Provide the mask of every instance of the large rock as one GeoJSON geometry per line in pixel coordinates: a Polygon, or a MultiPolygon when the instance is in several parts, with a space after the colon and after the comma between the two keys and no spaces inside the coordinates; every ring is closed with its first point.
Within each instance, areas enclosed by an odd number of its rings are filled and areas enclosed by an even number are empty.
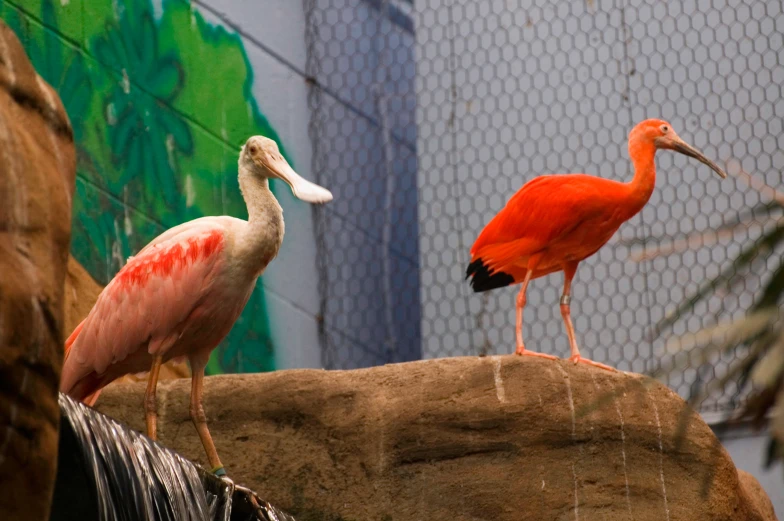
{"type": "Polygon", "coordinates": [[[70,220],[75,171],[75,152],[70,124],[58,95],[38,76],[13,32],[0,20],[0,520],[48,520],[57,459],[59,410],[57,392],[62,362],[63,328],[63,289],[70,238],[70,220]]]}
{"type": "Polygon", "coordinates": [[[67,274],[65,284],[65,331],[67,337],[89,313],[103,288],[100,284],[95,281],[87,271],[73,256],[69,256],[67,266],[67,274]]]}
{"type": "MultiPolygon", "coordinates": [[[[349,371],[297,370],[207,378],[205,406],[217,448],[233,480],[247,485],[301,520],[574,520],[578,519],[649,520],[775,520],[771,503],[752,476],[740,474],[710,428],[669,389],[637,375],[610,372],[571,363],[510,355],[502,357],[441,359],[349,371]]],[[[159,386],[161,440],[190,458],[205,462],[204,452],[188,416],[188,381],[172,381],[159,386]]],[[[104,393],[97,408],[139,429],[143,427],[142,383],[119,385],[104,393]]]]}

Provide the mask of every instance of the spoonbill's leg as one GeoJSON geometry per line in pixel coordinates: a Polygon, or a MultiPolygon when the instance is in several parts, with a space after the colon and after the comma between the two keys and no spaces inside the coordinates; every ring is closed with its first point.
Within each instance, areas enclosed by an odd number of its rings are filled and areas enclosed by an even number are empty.
{"type": "Polygon", "coordinates": [[[569,359],[575,363],[581,362],[608,370],[615,371],[612,367],[582,357],[579,351],[572,322],[570,316],[570,303],[571,299],[570,295],[571,283],[577,268],[577,262],[571,262],[564,265],[564,288],[560,303],[561,314],[566,328],[571,351],[571,355],[569,359]]]}
{"type": "Polygon", "coordinates": [[[516,300],[516,335],[517,345],[515,354],[520,355],[537,356],[550,359],[556,359],[555,356],[537,352],[530,351],[525,348],[522,334],[523,316],[523,311],[526,301],[526,291],[534,270],[539,259],[536,257],[532,257],[529,261],[526,274],[516,300]]]}
{"type": "Polygon", "coordinates": [[[207,456],[213,473],[219,476],[225,476],[226,473],[218,455],[213,441],[207,425],[206,417],[202,403],[203,389],[204,369],[206,365],[206,361],[196,357],[191,357],[192,379],[192,386],[190,404],[190,416],[199,435],[207,456]]]}
{"type": "Polygon", "coordinates": [[[148,437],[153,440],[157,440],[157,406],[156,395],[157,381],[159,376],[159,372],[163,359],[162,355],[154,356],[148,379],[144,402],[147,433],[148,437]]]}

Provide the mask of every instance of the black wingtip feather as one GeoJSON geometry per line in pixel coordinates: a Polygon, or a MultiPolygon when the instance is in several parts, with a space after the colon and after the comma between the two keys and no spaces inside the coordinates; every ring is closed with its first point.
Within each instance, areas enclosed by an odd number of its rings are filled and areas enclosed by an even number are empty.
{"type": "Polygon", "coordinates": [[[491,274],[488,268],[483,262],[481,258],[479,258],[470,263],[466,271],[466,278],[473,276],[470,282],[472,289],[476,292],[482,292],[508,286],[514,284],[514,278],[509,274],[502,272],[495,272],[491,274]]]}

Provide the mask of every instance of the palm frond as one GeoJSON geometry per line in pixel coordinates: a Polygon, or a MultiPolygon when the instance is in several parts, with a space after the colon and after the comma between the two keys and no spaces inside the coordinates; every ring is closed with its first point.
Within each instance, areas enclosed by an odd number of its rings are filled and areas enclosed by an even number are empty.
{"type": "MultiPolygon", "coordinates": [[[[724,232],[750,226],[751,223],[759,223],[768,222],[776,219],[775,215],[784,210],[784,206],[777,201],[760,203],[754,207],[737,212],[734,216],[725,219],[721,226],[702,233],[715,232],[724,232]]],[[[683,234],[655,236],[640,238],[636,237],[619,241],[618,244],[632,248],[642,246],[644,250],[662,247],[673,242],[684,241],[693,243],[693,238],[701,233],[683,234]]],[[[632,259],[640,256],[640,253],[631,255],[632,259]]]]}
{"type": "Polygon", "coordinates": [[[771,255],[775,249],[784,239],[784,223],[774,228],[760,237],[751,245],[745,249],[718,275],[705,283],[682,303],[655,325],[650,338],[657,338],[682,317],[686,313],[693,311],[697,304],[722,287],[728,287],[732,282],[734,278],[739,276],[759,255],[771,255]]]}

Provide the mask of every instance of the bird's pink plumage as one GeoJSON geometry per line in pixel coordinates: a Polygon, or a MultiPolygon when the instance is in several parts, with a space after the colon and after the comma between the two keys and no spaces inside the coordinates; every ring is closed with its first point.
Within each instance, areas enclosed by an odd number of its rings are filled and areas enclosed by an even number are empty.
{"type": "Polygon", "coordinates": [[[166,250],[153,250],[156,254],[147,253],[146,255],[135,257],[117,274],[116,279],[121,286],[126,287],[145,284],[151,275],[163,277],[169,277],[173,270],[185,268],[188,264],[192,264],[198,260],[210,257],[223,247],[223,233],[218,229],[208,234],[189,238],[185,241],[176,243],[166,250]]]}
{"type": "Polygon", "coordinates": [[[220,276],[226,229],[222,219],[202,220],[195,225],[185,226],[172,235],[160,237],[126,264],[104,290],[87,318],[79,325],[66,342],[66,358],[72,358],[64,367],[60,390],[86,397],[122,374],[147,370],[150,354],[162,354],[168,358],[183,355],[179,351],[193,347],[188,344],[189,335],[181,338],[186,329],[199,329],[204,346],[211,348],[225,336],[247,300],[247,295],[224,295],[220,284],[215,288],[215,279],[220,276]],[[209,324],[195,324],[195,318],[204,314],[205,305],[211,309],[209,324]],[[237,306],[220,306],[224,297],[232,297],[232,303],[239,301],[237,306]]]}

